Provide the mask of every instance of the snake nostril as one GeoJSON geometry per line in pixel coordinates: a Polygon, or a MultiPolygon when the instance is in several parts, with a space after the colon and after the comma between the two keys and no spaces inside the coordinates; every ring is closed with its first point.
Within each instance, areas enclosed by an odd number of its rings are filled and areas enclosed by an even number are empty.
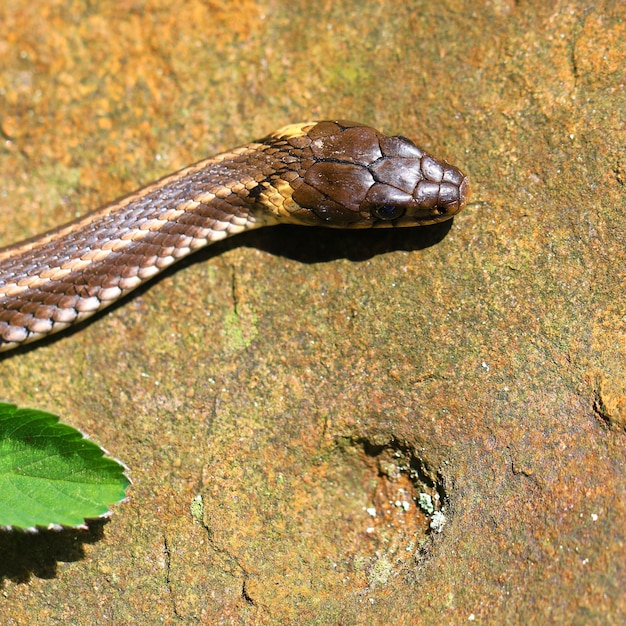
{"type": "Polygon", "coordinates": [[[469,179],[465,176],[459,188],[459,208],[462,208],[467,202],[470,196],[469,179]]]}

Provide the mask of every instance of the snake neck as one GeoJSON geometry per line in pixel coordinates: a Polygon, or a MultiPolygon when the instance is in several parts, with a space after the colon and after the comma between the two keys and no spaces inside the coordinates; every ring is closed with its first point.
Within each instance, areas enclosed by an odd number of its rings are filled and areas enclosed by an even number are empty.
{"type": "Polygon", "coordinates": [[[281,202],[277,191],[264,184],[271,172],[268,155],[254,143],[197,163],[66,225],[21,243],[0,250],[0,352],[58,331],[87,317],[107,306],[183,257],[209,244],[240,232],[276,223],[275,212],[267,210],[267,202],[273,207],[281,202]]]}

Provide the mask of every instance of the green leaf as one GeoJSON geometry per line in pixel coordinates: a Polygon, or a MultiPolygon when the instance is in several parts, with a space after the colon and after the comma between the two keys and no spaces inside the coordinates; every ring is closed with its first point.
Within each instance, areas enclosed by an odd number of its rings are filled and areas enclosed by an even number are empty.
{"type": "Polygon", "coordinates": [[[84,519],[100,517],[108,514],[108,505],[124,499],[126,489],[130,483],[124,472],[124,468],[119,462],[104,456],[104,451],[94,443],[85,438],[78,430],[59,422],[56,416],[39,410],[19,408],[11,404],[0,403],[0,526],[28,528],[84,525],[84,519]]]}

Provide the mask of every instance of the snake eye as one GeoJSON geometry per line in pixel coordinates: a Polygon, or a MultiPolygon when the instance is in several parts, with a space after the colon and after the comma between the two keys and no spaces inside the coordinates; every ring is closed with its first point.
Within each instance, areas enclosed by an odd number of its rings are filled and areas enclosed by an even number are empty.
{"type": "Polygon", "coordinates": [[[388,221],[397,219],[403,216],[405,212],[404,207],[392,204],[380,204],[372,207],[371,212],[374,217],[381,220],[388,221]]]}

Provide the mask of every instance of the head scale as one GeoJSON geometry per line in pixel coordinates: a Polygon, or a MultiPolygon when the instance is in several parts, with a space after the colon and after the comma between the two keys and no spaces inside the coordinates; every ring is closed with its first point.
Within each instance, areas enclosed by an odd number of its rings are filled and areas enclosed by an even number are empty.
{"type": "Polygon", "coordinates": [[[469,193],[469,180],[459,169],[429,155],[402,136],[388,137],[369,127],[345,121],[315,123],[286,127],[263,141],[276,147],[286,143],[289,150],[280,155],[284,166],[276,175],[289,183],[292,201],[286,203],[282,220],[290,222],[354,228],[425,225],[447,220],[460,211],[467,201],[469,193]]]}

